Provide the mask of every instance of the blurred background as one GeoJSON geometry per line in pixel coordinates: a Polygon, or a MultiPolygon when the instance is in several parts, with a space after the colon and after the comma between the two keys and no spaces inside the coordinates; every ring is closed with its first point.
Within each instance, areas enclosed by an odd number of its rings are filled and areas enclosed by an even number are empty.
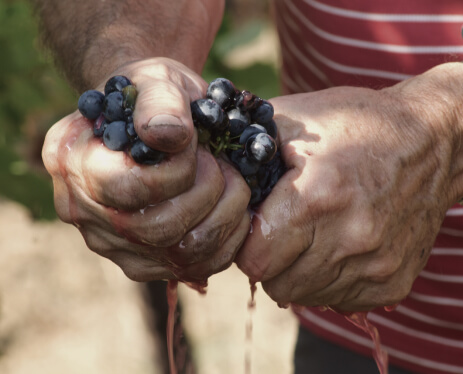
{"type": "MultiPolygon", "coordinates": [[[[75,109],[78,97],[53,67],[52,60],[40,47],[37,24],[29,2],[21,0],[0,0],[0,321],[0,374],[41,373],[130,373],[135,374],[164,373],[165,347],[155,328],[157,315],[150,309],[145,288],[127,279],[115,265],[90,252],[76,229],[57,220],[53,205],[53,194],[51,181],[42,164],[41,149],[46,132],[52,124],[75,109]]],[[[251,358],[252,374],[292,373],[291,359],[297,324],[290,311],[279,309],[259,288],[256,295],[257,307],[251,311],[247,308],[250,294],[248,281],[233,267],[211,278],[206,296],[200,295],[184,286],[179,287],[185,334],[191,344],[191,354],[199,374],[214,373],[244,373],[246,356],[251,358]],[[246,339],[246,326],[252,321],[253,339],[246,339]]],[[[251,8],[248,0],[227,1],[226,16],[210,55],[203,74],[206,82],[218,77],[228,77],[239,88],[249,90],[264,98],[278,96],[278,43],[266,0],[253,0],[251,8]]]]}

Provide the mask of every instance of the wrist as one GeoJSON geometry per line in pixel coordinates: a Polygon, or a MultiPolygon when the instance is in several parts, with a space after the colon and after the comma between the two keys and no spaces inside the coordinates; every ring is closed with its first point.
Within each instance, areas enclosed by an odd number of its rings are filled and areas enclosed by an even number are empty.
{"type": "Polygon", "coordinates": [[[133,62],[158,57],[164,57],[172,59],[181,63],[197,73],[201,73],[216,34],[221,22],[224,9],[224,2],[216,0],[192,0],[161,8],[152,2],[140,2],[122,6],[118,16],[106,26],[101,28],[98,34],[93,37],[84,53],[80,71],[79,90],[92,88],[108,78],[109,74],[121,67],[133,62]]]}
{"type": "MultiPolygon", "coordinates": [[[[448,208],[460,200],[463,196],[463,107],[462,103],[463,93],[463,63],[446,63],[438,66],[421,75],[403,82],[391,88],[391,92],[395,97],[395,103],[402,109],[398,110],[406,120],[406,126],[411,126],[413,132],[421,138],[422,133],[428,140],[428,152],[433,155],[433,162],[429,167],[435,169],[434,173],[436,182],[434,187],[448,208]]],[[[413,141],[412,137],[407,141],[413,141]]]]}

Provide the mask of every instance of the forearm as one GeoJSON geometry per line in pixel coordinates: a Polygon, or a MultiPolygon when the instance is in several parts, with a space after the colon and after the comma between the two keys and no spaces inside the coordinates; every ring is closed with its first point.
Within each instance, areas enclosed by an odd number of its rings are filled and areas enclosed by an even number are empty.
{"type": "Polygon", "coordinates": [[[132,61],[152,57],[169,57],[184,64],[196,72],[200,72],[205,62],[215,35],[221,22],[224,5],[224,0],[177,0],[173,1],[155,0],[135,0],[113,1],[89,0],[74,1],[52,0],[32,0],[40,17],[44,43],[55,55],[57,64],[61,67],[71,84],[80,91],[94,87],[110,73],[120,66],[132,61]]]}
{"type": "Polygon", "coordinates": [[[426,184],[439,191],[442,199],[442,203],[451,206],[463,197],[463,74],[463,63],[447,63],[439,66],[423,74],[385,90],[390,93],[397,106],[394,110],[397,122],[402,123],[409,128],[409,132],[405,131],[406,137],[399,140],[408,143],[410,147],[416,140],[415,135],[427,134],[427,150],[421,156],[417,154],[417,158],[426,157],[433,160],[428,166],[428,170],[433,174],[433,180],[426,184]]]}

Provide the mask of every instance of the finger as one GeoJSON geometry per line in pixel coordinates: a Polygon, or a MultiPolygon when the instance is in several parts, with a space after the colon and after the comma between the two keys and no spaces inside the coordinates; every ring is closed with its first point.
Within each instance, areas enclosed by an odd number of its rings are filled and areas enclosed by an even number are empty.
{"type": "Polygon", "coordinates": [[[109,216],[113,225],[121,236],[130,238],[132,241],[147,244],[153,247],[168,247],[180,242],[187,232],[199,223],[214,207],[222,194],[225,182],[220,169],[214,157],[206,150],[200,147],[197,153],[197,170],[195,182],[189,190],[171,199],[158,204],[148,206],[140,210],[132,212],[119,212],[109,216]]]}
{"type": "Polygon", "coordinates": [[[72,151],[81,138],[88,139],[88,132],[91,128],[92,124],[88,120],[84,118],[76,111],[57,122],[48,132],[45,139],[42,154],[42,158],[45,166],[53,181],[54,189],[54,197],[55,209],[58,215],[64,222],[73,223],[76,204],[74,180],[80,181],[82,178],[76,177],[75,174],[68,170],[68,165],[75,152],[72,151]]]}
{"type": "Polygon", "coordinates": [[[78,150],[81,154],[82,160],[82,172],[85,177],[83,189],[96,201],[104,205],[129,211],[139,209],[151,204],[155,204],[180,194],[187,190],[193,185],[196,173],[196,140],[190,143],[185,150],[176,154],[169,154],[157,165],[139,165],[125,152],[114,152],[103,146],[99,138],[94,138],[89,141],[88,145],[78,150]]]}
{"type": "Polygon", "coordinates": [[[135,281],[144,281],[174,278],[173,273],[169,270],[171,266],[169,262],[162,257],[162,251],[153,251],[152,247],[149,252],[146,245],[136,243],[118,235],[111,226],[108,228],[104,221],[88,214],[85,224],[81,225],[77,225],[83,237],[88,248],[101,256],[109,259],[117,265],[123,270],[127,277],[135,281]],[[145,254],[150,252],[150,255],[145,254]],[[152,254],[157,254],[157,257],[152,254]]]}
{"type": "Polygon", "coordinates": [[[169,155],[158,165],[137,165],[126,152],[117,152],[110,150],[104,146],[101,139],[93,136],[92,125],[89,121],[76,114],[65,118],[53,127],[45,142],[43,158],[49,172],[56,179],[61,179],[71,193],[73,189],[80,188],[92,199],[103,205],[126,210],[139,209],[149,204],[154,204],[179,194],[190,188],[194,181],[196,169],[196,139],[181,153],[169,155]]]}
{"type": "Polygon", "coordinates": [[[193,136],[194,128],[191,116],[190,102],[204,96],[207,86],[205,82],[197,78],[192,80],[184,68],[178,70],[175,66],[162,64],[158,62],[146,68],[143,75],[134,77],[134,83],[137,87],[139,93],[134,114],[134,125],[139,136],[146,144],[155,149],[166,152],[173,153],[181,151],[190,143],[193,136]]]}
{"type": "Polygon", "coordinates": [[[207,217],[197,226],[185,235],[182,240],[178,245],[171,248],[168,255],[172,262],[181,267],[205,261],[213,256],[216,251],[221,247],[238,225],[242,224],[243,217],[246,216],[248,221],[248,227],[242,233],[243,239],[249,233],[250,220],[247,211],[247,207],[250,197],[250,190],[246,183],[237,170],[226,162],[219,159],[218,162],[225,180],[225,187],[221,197],[217,204],[207,217]]]}
{"type": "Polygon", "coordinates": [[[117,250],[105,254],[105,256],[121,268],[125,275],[131,280],[139,282],[145,282],[157,280],[166,280],[175,278],[172,272],[163,264],[157,263],[155,260],[121,250],[122,251],[117,250]]]}
{"type": "Polygon", "coordinates": [[[237,253],[241,247],[249,231],[250,225],[250,218],[248,214],[245,214],[240,220],[239,224],[226,240],[212,256],[204,261],[183,267],[179,268],[171,268],[177,278],[187,282],[198,282],[202,283],[212,275],[220,272],[228,268],[232,264],[237,253]]]}
{"type": "Polygon", "coordinates": [[[272,192],[257,210],[252,218],[252,231],[245,241],[243,248],[237,256],[237,265],[253,282],[264,281],[275,276],[292,263],[312,242],[313,228],[310,224],[306,231],[306,225],[298,222],[301,201],[299,199],[297,187],[298,176],[294,168],[286,173],[274,188],[272,192]]]}

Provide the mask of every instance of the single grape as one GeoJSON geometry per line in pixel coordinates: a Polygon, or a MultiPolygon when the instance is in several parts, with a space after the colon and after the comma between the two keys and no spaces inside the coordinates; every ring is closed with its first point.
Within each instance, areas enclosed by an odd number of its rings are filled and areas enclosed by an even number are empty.
{"type": "Polygon", "coordinates": [[[266,100],[262,100],[259,105],[258,105],[252,110],[250,110],[251,120],[256,123],[260,124],[269,122],[272,120],[274,113],[274,109],[271,103],[266,100]]]}
{"type": "Polygon", "coordinates": [[[254,135],[261,133],[266,133],[266,129],[262,126],[257,124],[253,124],[249,126],[245,128],[245,129],[242,133],[239,140],[239,144],[244,145],[251,136],[254,135]]]}
{"type": "Polygon", "coordinates": [[[126,128],[126,123],[123,121],[116,121],[108,124],[104,132],[103,137],[103,141],[106,147],[112,150],[117,151],[121,151],[129,145],[130,141],[127,135],[126,128]]]}
{"type": "Polygon", "coordinates": [[[222,109],[227,110],[234,102],[235,92],[235,88],[233,84],[230,80],[223,78],[217,78],[210,83],[208,87],[206,97],[215,101],[222,109]]]}
{"type": "Polygon", "coordinates": [[[105,96],[103,107],[104,110],[103,113],[106,119],[110,122],[124,120],[123,96],[122,92],[114,91],[105,96]]]}
{"type": "Polygon", "coordinates": [[[276,141],[266,133],[260,133],[251,136],[246,142],[245,147],[245,152],[248,158],[252,160],[256,161],[260,163],[266,163],[270,161],[274,156],[277,150],[276,141]]]}
{"type": "Polygon", "coordinates": [[[160,163],[164,159],[165,155],[164,153],[153,149],[146,145],[142,140],[138,139],[133,144],[130,151],[131,155],[135,162],[141,164],[150,165],[154,165],[160,163]]]}
{"type": "Polygon", "coordinates": [[[261,123],[261,125],[265,128],[267,132],[272,138],[277,139],[278,133],[277,126],[274,120],[273,119],[268,122],[264,123],[261,123]]]}
{"type": "Polygon", "coordinates": [[[250,125],[250,116],[247,112],[243,112],[235,108],[228,111],[227,115],[229,119],[230,127],[229,125],[230,136],[233,137],[239,136],[244,130],[244,129],[250,125]]]}
{"type": "Polygon", "coordinates": [[[136,88],[132,85],[127,85],[129,86],[125,86],[122,90],[123,98],[123,105],[124,109],[128,109],[133,110],[135,106],[136,99],[138,94],[136,88]]]}
{"type": "Polygon", "coordinates": [[[112,77],[106,82],[104,90],[105,95],[107,95],[113,92],[120,91],[122,91],[124,87],[131,85],[133,84],[131,82],[127,77],[119,75],[118,76],[114,76],[112,77]]]}
{"type": "Polygon", "coordinates": [[[83,93],[80,97],[78,101],[78,108],[81,114],[86,118],[91,120],[95,120],[99,117],[103,110],[103,103],[105,98],[103,94],[96,90],[88,90],[83,93]]]}
{"type": "Polygon", "coordinates": [[[260,163],[254,160],[249,159],[243,151],[244,150],[231,151],[229,155],[230,159],[236,167],[240,172],[243,177],[250,176],[256,174],[260,167],[260,163]]]}
{"type": "Polygon", "coordinates": [[[248,91],[242,91],[238,93],[235,96],[234,104],[236,108],[240,109],[242,111],[249,111],[254,109],[259,105],[262,100],[262,99],[248,91]]]}
{"type": "Polygon", "coordinates": [[[214,101],[210,99],[200,99],[191,103],[191,109],[193,121],[196,127],[201,126],[208,130],[212,132],[222,132],[226,130],[229,126],[229,122],[228,118],[222,108],[214,101]]]}

